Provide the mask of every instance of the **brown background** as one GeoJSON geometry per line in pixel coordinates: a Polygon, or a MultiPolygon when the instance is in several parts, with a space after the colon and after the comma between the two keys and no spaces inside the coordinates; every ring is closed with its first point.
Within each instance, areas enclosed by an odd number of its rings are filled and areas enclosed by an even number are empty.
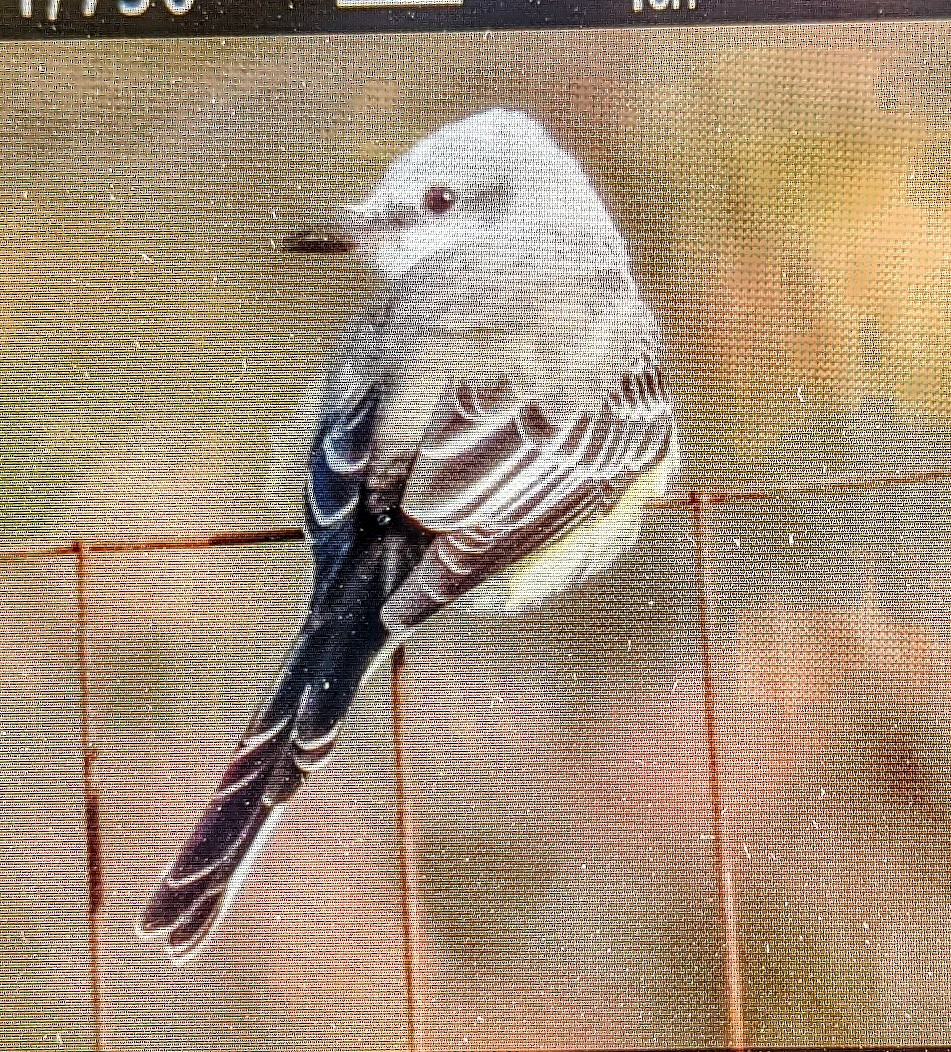
{"type": "MultiPolygon", "coordinates": [[[[683,489],[778,485],[845,472],[893,472],[951,465],[951,32],[939,25],[6,46],[0,61],[0,252],[5,264],[0,299],[0,531],[4,545],[298,522],[291,420],[368,275],[275,252],[275,241],[302,220],[366,191],[390,159],[428,129],[486,105],[516,105],[539,117],[582,159],[628,236],[644,291],[662,319],[682,424],[683,489]]],[[[412,750],[425,930],[425,1041],[450,1049],[722,1043],[724,1035],[699,671],[693,540],[682,513],[653,515],[638,549],[613,576],[517,622],[486,624],[464,609],[446,612],[416,638],[410,652],[412,750]]],[[[709,521],[716,686],[738,886],[749,1038],[756,1043],[951,1041],[949,624],[951,493],[921,485],[721,507],[709,521]]],[[[93,679],[101,752],[109,899],[104,946],[110,1049],[395,1048],[405,1042],[387,697],[381,682],[356,706],[334,764],[301,795],[209,952],[181,973],[131,936],[134,913],[196,812],[295,629],[309,571],[301,547],[95,559],[92,567],[93,679]]],[[[0,583],[0,792],[0,959],[6,987],[0,1024],[15,1048],[89,1047],[71,562],[4,567],[0,583]]]]}

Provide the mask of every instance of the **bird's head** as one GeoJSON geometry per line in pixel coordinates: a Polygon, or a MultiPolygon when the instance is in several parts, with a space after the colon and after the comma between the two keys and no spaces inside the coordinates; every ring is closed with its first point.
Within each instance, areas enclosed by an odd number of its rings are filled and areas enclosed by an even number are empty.
{"type": "Polygon", "coordinates": [[[618,247],[619,236],[601,200],[576,161],[555,142],[540,124],[517,110],[492,109],[446,125],[426,137],[392,163],[372,192],[362,201],[346,209],[343,215],[285,240],[284,246],[288,251],[363,252],[387,278],[397,278],[425,260],[449,261],[454,254],[475,255],[523,254],[543,233],[571,229],[618,247]]]}

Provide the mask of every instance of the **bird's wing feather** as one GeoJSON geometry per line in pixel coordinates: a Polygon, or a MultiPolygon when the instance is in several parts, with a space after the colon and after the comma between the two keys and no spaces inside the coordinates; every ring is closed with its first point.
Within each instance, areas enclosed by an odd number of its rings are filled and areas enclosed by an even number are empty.
{"type": "Polygon", "coordinates": [[[349,404],[326,410],[314,439],[309,459],[307,478],[306,509],[312,541],[321,533],[340,525],[356,508],[363,476],[371,457],[375,411],[378,401],[378,393],[374,387],[367,387],[355,395],[349,404]]]}
{"type": "Polygon", "coordinates": [[[510,379],[489,381],[455,380],[446,387],[407,483],[402,502],[403,513],[437,536],[413,574],[387,604],[385,614],[392,624],[412,624],[523,555],[550,542],[599,509],[608,509],[636,478],[663,459],[674,442],[673,412],[653,340],[640,338],[621,376],[566,414],[563,406],[548,405],[527,395],[510,379]]]}

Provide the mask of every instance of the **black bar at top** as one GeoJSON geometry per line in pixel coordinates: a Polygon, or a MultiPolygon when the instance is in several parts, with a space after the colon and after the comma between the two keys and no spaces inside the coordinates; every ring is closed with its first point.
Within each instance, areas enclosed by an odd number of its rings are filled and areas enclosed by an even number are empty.
{"type": "Polygon", "coordinates": [[[460,31],[586,27],[619,27],[951,18],[951,0],[467,0],[454,4],[375,4],[371,7],[346,7],[338,0],[75,0],[0,0],[0,39],[31,39],[136,37],[240,36],[273,33],[398,33],[455,30],[460,31]]]}

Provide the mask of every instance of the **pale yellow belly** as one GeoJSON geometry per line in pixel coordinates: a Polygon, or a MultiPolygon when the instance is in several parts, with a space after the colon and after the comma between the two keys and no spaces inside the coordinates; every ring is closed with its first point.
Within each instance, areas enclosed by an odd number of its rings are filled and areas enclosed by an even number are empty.
{"type": "MultiPolygon", "coordinates": [[[[511,614],[541,601],[592,575],[609,569],[621,554],[635,545],[639,536],[645,503],[665,493],[671,476],[677,471],[679,458],[675,439],[671,453],[654,468],[640,476],[606,514],[586,521],[564,536],[521,559],[468,594],[467,599],[477,609],[491,608],[494,613],[511,614]]],[[[371,664],[361,681],[361,688],[397,645],[406,641],[420,626],[392,633],[371,664]]]]}
{"type": "Polygon", "coordinates": [[[522,558],[501,574],[497,582],[503,593],[501,597],[506,611],[513,612],[538,602],[609,568],[626,551],[637,543],[645,505],[649,500],[663,495],[676,465],[676,455],[670,455],[657,465],[637,478],[608,513],[587,520],[559,539],[522,558]]]}

